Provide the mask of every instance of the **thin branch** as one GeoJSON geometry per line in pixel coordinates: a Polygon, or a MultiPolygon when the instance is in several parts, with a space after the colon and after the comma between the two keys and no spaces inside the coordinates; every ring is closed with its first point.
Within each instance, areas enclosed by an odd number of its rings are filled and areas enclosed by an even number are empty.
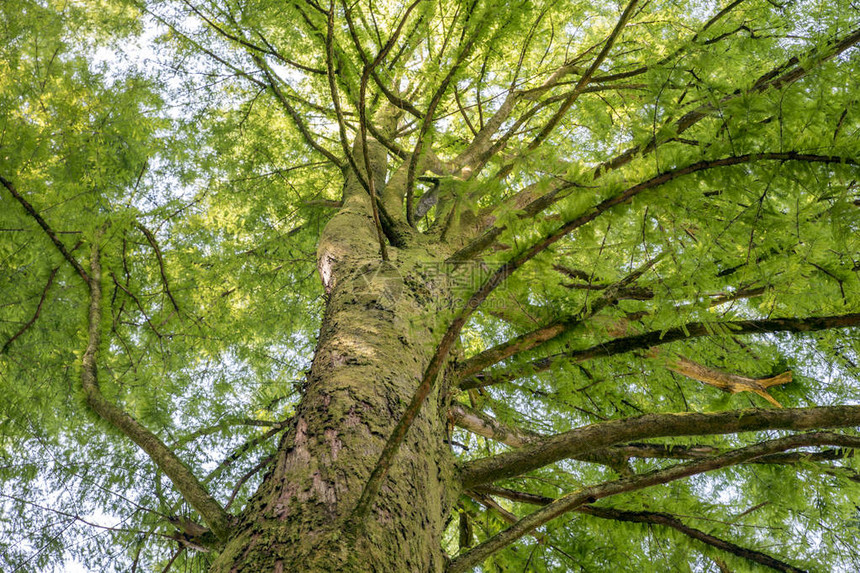
{"type": "Polygon", "coordinates": [[[166,274],[162,253],[153,233],[143,225],[140,223],[136,223],[136,227],[144,234],[148,242],[155,252],[159,267],[161,277],[164,287],[165,292],[170,300],[175,310],[179,313],[179,308],[173,295],[170,290],[168,280],[166,274]]]}
{"type": "MultiPolygon", "coordinates": [[[[636,184],[588,209],[580,216],[566,223],[551,234],[545,237],[528,251],[527,260],[556,242],[574,230],[590,222],[608,210],[618,205],[625,204],[644,191],[658,187],[678,178],[701,171],[717,168],[764,161],[794,161],[814,163],[833,164],[860,165],[860,161],[850,157],[828,156],[789,151],[787,152],[770,152],[738,155],[708,160],[703,160],[686,166],[662,172],[645,181],[636,184]]],[[[506,230],[505,226],[494,227],[486,231],[479,237],[450,257],[448,261],[461,261],[471,259],[488,247],[506,230]]],[[[553,203],[561,191],[575,187],[572,183],[563,183],[533,201],[523,209],[526,215],[532,217],[553,203]]]]}
{"type": "MultiPolygon", "coordinates": [[[[860,27],[846,35],[827,42],[823,48],[815,47],[800,56],[795,56],[763,75],[747,90],[738,90],[724,97],[719,103],[723,105],[737,98],[753,93],[762,93],[770,89],[776,89],[797,81],[806,75],[817,66],[839,55],[860,41],[860,27]],[[794,67],[791,71],[785,72],[785,70],[794,67]],[[802,61],[807,67],[800,66],[802,61]]],[[[638,155],[650,153],[662,143],[655,136],[645,144],[632,147],[613,158],[602,163],[594,170],[595,178],[626,165],[638,155]]],[[[676,137],[716,110],[715,104],[707,103],[689,112],[674,122],[673,137],[676,137]]]]}
{"type": "MultiPolygon", "coordinates": [[[[791,573],[806,573],[801,570],[761,552],[749,549],[727,541],[686,525],[675,515],[659,512],[618,510],[614,508],[589,505],[583,505],[574,511],[600,518],[618,521],[653,524],[672,528],[689,537],[711,546],[780,571],[791,573]]],[[[486,495],[495,495],[519,503],[546,506],[557,500],[553,498],[509,489],[496,486],[481,486],[473,489],[478,493],[486,495]]],[[[789,454],[770,454],[775,455],[791,455],[789,454]]]]}
{"type": "Polygon", "coordinates": [[[59,239],[56,234],[47,223],[28,201],[19,193],[13,183],[0,175],[0,184],[2,184],[26,211],[39,225],[54,244],[58,250],[70,265],[74,268],[84,281],[85,283],[89,283],[90,279],[87,273],[78,261],[73,257],[71,253],[59,239]]]}
{"type": "MultiPolygon", "coordinates": [[[[359,112],[359,133],[363,153],[365,170],[368,178],[368,189],[370,196],[373,221],[377,231],[377,235],[380,246],[380,252],[383,262],[388,260],[384,234],[380,221],[375,184],[372,172],[367,136],[368,123],[366,113],[366,95],[368,78],[382,61],[395,44],[410,13],[418,5],[421,0],[415,0],[407,9],[390,38],[382,48],[372,62],[365,64],[360,83],[358,108],[359,112]]],[[[354,33],[354,28],[349,14],[349,10],[344,0],[344,10],[350,31],[353,35],[357,49],[361,52],[361,47],[357,37],[354,33]]]]}
{"type": "Polygon", "coordinates": [[[274,454],[265,457],[242,476],[240,478],[236,483],[231,493],[225,506],[225,510],[229,510],[230,507],[244,484],[252,477],[271,463],[275,458],[274,454]]]}
{"type": "Polygon", "coordinates": [[[455,376],[460,379],[466,378],[490,366],[517,354],[530,350],[582,324],[584,320],[596,314],[604,308],[617,302],[619,294],[629,285],[635,281],[662,259],[662,254],[653,258],[618,281],[604,288],[599,298],[582,309],[571,318],[553,323],[499,344],[472,357],[457,366],[455,376]]]}
{"type": "Polygon", "coordinates": [[[39,302],[33,315],[3,346],[0,350],[0,354],[7,352],[11,344],[31,327],[39,317],[43,306],[50,288],[59,269],[59,267],[55,267],[50,274],[47,283],[43,289],[39,302]]]}
{"type": "MultiPolygon", "coordinates": [[[[446,573],[460,573],[468,570],[484,561],[489,556],[539,527],[560,516],[602,498],[666,483],[694,475],[728,467],[753,460],[758,457],[800,447],[830,444],[860,446],[860,438],[825,432],[794,435],[763,442],[704,460],[674,466],[618,480],[586,487],[566,495],[525,517],[509,528],[499,533],[452,561],[446,573]]],[[[856,418],[851,425],[856,425],[860,419],[860,407],[856,407],[856,418]]]]}
{"type": "MultiPolygon", "coordinates": [[[[478,32],[476,31],[461,49],[454,63],[434,93],[420,127],[415,146],[408,164],[405,193],[407,222],[411,226],[415,227],[413,200],[416,170],[423,146],[426,134],[432,124],[436,109],[441,101],[456,73],[468,57],[477,42],[478,32]]],[[[465,23],[463,33],[465,35],[465,23]]]]}
{"type": "Polygon", "coordinates": [[[540,146],[558,124],[591,80],[593,75],[608,55],[617,39],[632,15],[639,0],[630,0],[609,36],[600,52],[586,71],[582,75],[571,93],[552,117],[528,146],[529,152],[540,146]]]}
{"type": "Polygon", "coordinates": [[[684,524],[678,517],[667,513],[643,511],[625,511],[613,508],[586,505],[577,509],[578,512],[600,518],[617,521],[641,523],[665,526],[674,529],[687,536],[700,542],[778,571],[789,573],[806,573],[805,570],[793,566],[770,555],[738,545],[684,524]]]}
{"type": "MultiPolygon", "coordinates": [[[[204,484],[209,484],[221,474],[243,455],[255,447],[281,432],[287,424],[274,426],[265,432],[247,441],[236,448],[213,470],[209,473],[203,481],[204,484]]],[[[287,422],[291,421],[288,418],[287,422]]]]}

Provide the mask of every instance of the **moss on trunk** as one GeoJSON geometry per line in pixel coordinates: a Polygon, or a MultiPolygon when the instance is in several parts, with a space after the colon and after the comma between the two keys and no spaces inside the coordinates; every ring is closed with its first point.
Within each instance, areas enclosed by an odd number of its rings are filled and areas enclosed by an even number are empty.
{"type": "Polygon", "coordinates": [[[305,394],[298,408],[294,426],[281,442],[276,464],[246,508],[232,538],[214,566],[215,572],[308,571],[441,571],[445,563],[440,541],[454,483],[452,458],[445,444],[444,389],[439,387],[428,399],[397,455],[368,519],[353,524],[351,513],[391,431],[412,396],[438,340],[435,307],[446,294],[423,273],[420,256],[398,252],[392,262],[384,263],[375,258],[328,257],[321,252],[320,261],[329,261],[331,281],[325,318],[305,394]]]}

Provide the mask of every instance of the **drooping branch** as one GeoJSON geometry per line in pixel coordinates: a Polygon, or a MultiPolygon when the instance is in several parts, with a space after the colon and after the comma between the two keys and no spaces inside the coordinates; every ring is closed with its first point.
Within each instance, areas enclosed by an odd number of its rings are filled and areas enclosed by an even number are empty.
{"type": "Polygon", "coordinates": [[[153,249],[156,255],[160,273],[165,292],[170,300],[175,311],[179,312],[179,307],[173,295],[170,290],[162,254],[158,244],[153,233],[142,224],[137,223],[136,226],[145,236],[150,245],[153,249]]]}
{"type": "Polygon", "coordinates": [[[262,86],[271,91],[271,92],[287,113],[294,123],[305,141],[315,150],[338,168],[342,170],[344,168],[343,161],[319,143],[310,131],[304,119],[290,103],[278,84],[276,77],[264,59],[252,54],[252,58],[267,80],[262,86]]]}
{"type": "Polygon", "coordinates": [[[40,298],[33,316],[17,331],[6,341],[0,350],[0,354],[7,352],[12,343],[28,330],[38,319],[49,291],[56,275],[59,270],[59,266],[52,269],[46,284],[42,291],[40,298]]]}
{"type": "MultiPolygon", "coordinates": [[[[538,527],[564,514],[602,498],[666,483],[694,475],[743,463],[762,456],[800,447],[819,445],[846,445],[850,447],[860,447],[860,438],[825,432],[794,435],[763,442],[704,460],[676,465],[668,468],[583,488],[562,497],[539,510],[521,519],[515,524],[453,560],[447,569],[447,573],[458,573],[469,570],[497,551],[509,545],[538,527]]],[[[857,425],[860,418],[860,407],[845,407],[855,409],[855,419],[851,425],[857,425]]]]}
{"type": "Polygon", "coordinates": [[[169,478],[188,504],[196,510],[207,523],[215,536],[222,541],[227,539],[231,525],[231,517],[208,492],[186,464],[155,435],[129,414],[105,398],[101,391],[98,379],[97,357],[101,339],[102,293],[98,241],[94,241],[90,262],[91,272],[88,279],[90,294],[87,347],[82,359],[81,383],[87,404],[102,418],[137,444],[169,478]]]}
{"type": "Polygon", "coordinates": [[[765,553],[744,547],[687,525],[678,517],[667,513],[644,511],[626,511],[613,508],[586,505],[577,509],[577,512],[604,519],[626,522],[641,523],[668,527],[700,542],[778,571],[789,573],[806,573],[805,571],[765,553]]]}
{"type": "Polygon", "coordinates": [[[545,371],[564,361],[581,362],[601,357],[609,357],[637,350],[647,349],[677,341],[726,333],[733,335],[748,334],[761,334],[779,332],[803,333],[830,329],[860,326],[860,313],[850,313],[843,315],[834,315],[822,317],[792,317],[769,319],[728,321],[711,323],[695,322],[666,330],[657,330],[635,335],[613,339],[585,349],[559,353],[535,360],[523,367],[519,367],[504,371],[481,374],[460,382],[461,389],[475,388],[509,381],[525,376],[545,371]]]}
{"type": "Polygon", "coordinates": [[[860,406],[832,406],[811,408],[795,408],[776,410],[750,409],[708,413],[693,413],[646,414],[637,417],[614,420],[577,428],[527,445],[521,449],[467,462],[461,467],[461,479],[465,488],[519,475],[561,460],[629,441],[663,437],[730,434],[775,429],[800,430],[853,427],[860,425],[860,406]]]}
{"type": "MultiPolygon", "coordinates": [[[[652,524],[672,528],[693,539],[735,555],[780,571],[792,573],[804,573],[804,571],[762,552],[746,548],[684,524],[680,518],[669,513],[645,511],[629,511],[608,507],[584,505],[574,511],[604,519],[627,522],[652,524]]],[[[480,486],[474,490],[487,496],[494,495],[519,503],[546,506],[557,500],[553,498],[509,489],[496,486],[480,486]]]]}

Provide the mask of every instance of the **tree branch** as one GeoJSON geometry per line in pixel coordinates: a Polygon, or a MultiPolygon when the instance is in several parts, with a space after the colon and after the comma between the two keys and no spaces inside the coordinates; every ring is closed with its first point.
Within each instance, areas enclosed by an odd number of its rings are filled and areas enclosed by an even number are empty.
{"type": "MultiPolygon", "coordinates": [[[[544,435],[508,425],[482,412],[474,410],[458,403],[453,403],[448,410],[448,419],[455,425],[470,432],[505,444],[515,448],[520,448],[532,443],[536,443],[546,439],[544,435]]],[[[622,446],[602,449],[571,457],[580,461],[603,464],[623,474],[623,467],[629,456],[622,446]]]]}
{"type": "MultiPolygon", "coordinates": [[[[749,461],[761,456],[776,453],[795,448],[816,445],[848,445],[852,447],[860,447],[860,438],[824,432],[794,435],[760,443],[707,459],[673,466],[668,468],[583,488],[562,497],[539,510],[519,520],[516,524],[494,536],[452,561],[446,573],[458,573],[466,571],[479,564],[489,556],[546,523],[566,513],[602,498],[669,482],[705,472],[728,467],[749,461]]],[[[844,407],[855,409],[855,419],[851,425],[857,425],[860,420],[860,407],[844,407]]],[[[757,411],[751,411],[754,416],[757,411]]]]}
{"type": "Polygon", "coordinates": [[[521,449],[467,462],[461,467],[461,479],[465,488],[519,475],[558,461],[628,441],[662,437],[726,434],[777,429],[801,430],[860,426],[860,406],[832,406],[811,408],[794,408],[778,410],[749,409],[710,413],[692,413],[647,414],[637,417],[608,421],[579,428],[549,437],[542,441],[529,444],[521,449]]]}
{"type": "Polygon", "coordinates": [[[783,406],[767,392],[767,387],[789,383],[792,379],[792,372],[789,371],[774,377],[770,377],[755,379],[710,368],[679,355],[667,365],[669,369],[680,374],[730,393],[747,392],[752,392],[762,397],[775,406],[780,408],[783,406]]]}
{"type": "MultiPolygon", "coordinates": [[[[860,41],[860,27],[845,36],[827,42],[823,48],[814,47],[801,56],[795,56],[761,76],[748,90],[737,90],[721,99],[720,106],[746,94],[761,93],[772,88],[777,89],[789,83],[799,80],[815,67],[837,56],[860,41]],[[783,73],[786,69],[796,66],[792,71],[783,73]],[[800,62],[807,64],[806,68],[799,66],[800,62]]],[[[595,170],[595,178],[609,171],[618,169],[633,160],[637,155],[650,153],[662,143],[654,136],[645,144],[632,147],[615,157],[600,164],[595,170]]],[[[716,109],[714,104],[707,103],[689,112],[674,122],[673,138],[678,136],[716,109]]]]}
{"type": "Polygon", "coordinates": [[[460,389],[467,389],[497,384],[548,370],[563,360],[581,362],[600,357],[607,357],[667,344],[672,342],[707,336],[718,335],[724,332],[732,335],[745,334],[758,334],[778,332],[804,333],[836,328],[860,326],[860,312],[851,314],[801,318],[793,317],[752,320],[740,320],[710,323],[694,322],[678,327],[665,330],[656,330],[636,335],[609,340],[585,349],[559,353],[535,360],[525,366],[504,371],[481,374],[461,382],[460,389]]]}
{"type": "MultiPolygon", "coordinates": [[[[672,528],[692,538],[711,546],[777,570],[792,573],[806,573],[801,570],[761,552],[749,549],[727,541],[686,525],[675,515],[659,512],[637,511],[626,511],[613,508],[590,505],[584,505],[574,510],[580,513],[594,516],[599,518],[620,521],[660,525],[672,528]]],[[[478,486],[475,490],[480,493],[487,495],[493,495],[520,503],[545,506],[556,501],[554,498],[512,490],[496,486],[478,486]]]]}
{"type": "Polygon", "coordinates": [[[12,343],[31,327],[39,317],[48,293],[56,275],[59,270],[59,267],[55,267],[50,274],[47,283],[43,289],[35,311],[32,317],[11,337],[6,342],[0,350],[0,354],[7,352],[12,343]]]}
{"type": "Polygon", "coordinates": [[[457,366],[455,376],[460,379],[466,378],[490,366],[519,353],[530,350],[582,324],[584,320],[596,314],[604,308],[617,302],[619,295],[629,285],[635,281],[665,256],[660,254],[639,267],[620,280],[602,289],[601,295],[594,301],[584,307],[571,318],[562,321],[558,321],[497,345],[470,358],[457,366]]]}
{"type": "Polygon", "coordinates": [[[77,260],[73,257],[71,253],[59,239],[56,234],[42,217],[33,207],[17,190],[13,183],[0,175],[0,182],[24,209],[37,223],[43,230],[69,264],[74,268],[86,284],[90,282],[89,276],[77,260]]]}
{"type": "Polygon", "coordinates": [[[627,522],[641,523],[665,526],[676,530],[685,535],[708,545],[770,568],[787,573],[806,573],[805,570],[800,569],[764,553],[743,547],[684,524],[678,517],[667,513],[643,511],[625,511],[613,508],[585,505],[575,511],[603,519],[627,522]]]}
{"type": "Polygon", "coordinates": [[[337,167],[342,170],[344,166],[342,161],[330,151],[317,142],[306,125],[303,118],[289,102],[277,84],[275,76],[271,71],[263,59],[256,55],[251,55],[252,58],[266,78],[266,82],[262,85],[270,90],[293,121],[303,138],[311,147],[322,155],[337,167]]]}
{"type": "Polygon", "coordinates": [[[101,341],[102,293],[98,241],[93,242],[90,267],[92,275],[88,280],[90,291],[88,342],[82,361],[81,382],[87,404],[102,418],[137,444],[170,479],[186,501],[201,515],[217,538],[223,541],[227,539],[231,526],[231,517],[209,493],[184,462],[154,434],[126,412],[106,399],[101,392],[97,377],[97,356],[101,341]]]}
{"type": "Polygon", "coordinates": [[[143,225],[137,222],[136,226],[145,236],[150,245],[153,249],[156,255],[157,261],[159,266],[160,274],[164,287],[165,292],[170,300],[175,310],[179,313],[179,308],[174,297],[170,290],[163,259],[161,251],[153,233],[143,225]]]}
{"type": "Polygon", "coordinates": [[[571,93],[527,148],[529,152],[540,146],[558,124],[588,84],[596,71],[608,55],[618,37],[631,17],[639,0],[630,0],[598,55],[579,80],[571,93]]]}

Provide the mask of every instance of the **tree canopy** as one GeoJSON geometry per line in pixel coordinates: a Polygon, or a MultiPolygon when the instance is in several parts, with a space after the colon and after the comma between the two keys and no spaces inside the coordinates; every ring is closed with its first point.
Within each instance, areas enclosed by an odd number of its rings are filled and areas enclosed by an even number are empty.
{"type": "MultiPolygon", "coordinates": [[[[860,444],[860,106],[860,9],[849,0],[630,0],[623,3],[558,0],[271,1],[267,0],[15,0],[0,8],[0,571],[61,571],[74,559],[91,571],[208,571],[223,540],[265,477],[301,403],[333,284],[321,245],[327,225],[351,209],[350,184],[371,207],[373,282],[391,272],[387,301],[445,286],[446,298],[427,302],[437,339],[412,403],[398,405],[397,423],[361,494],[357,515],[371,506],[431,387],[443,389],[447,442],[460,480],[440,540],[452,571],[851,571],[860,569],[860,467],[852,453],[860,444]]],[[[347,227],[336,230],[358,245],[366,236],[347,227]]]]}

